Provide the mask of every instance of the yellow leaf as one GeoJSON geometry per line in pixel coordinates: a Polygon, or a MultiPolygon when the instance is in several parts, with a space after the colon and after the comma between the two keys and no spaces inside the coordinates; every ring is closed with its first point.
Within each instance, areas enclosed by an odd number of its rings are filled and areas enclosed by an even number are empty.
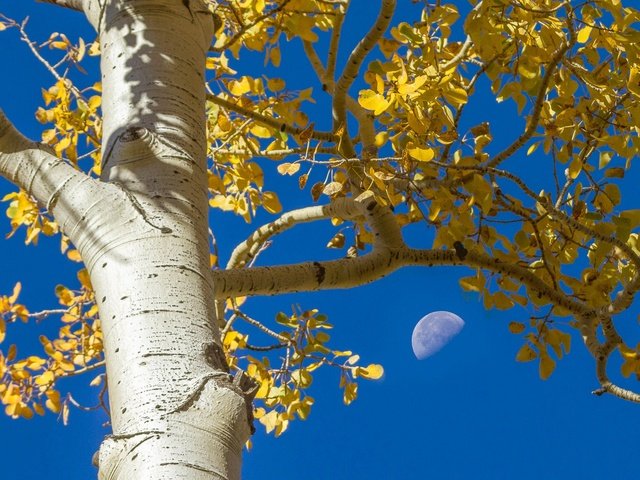
{"type": "Polygon", "coordinates": [[[295,16],[287,16],[285,22],[285,26],[294,34],[298,36],[302,39],[311,42],[316,42],[318,38],[317,34],[313,31],[316,21],[314,17],[297,15],[295,16]]]}
{"type": "Polygon", "coordinates": [[[355,355],[351,355],[346,361],[345,364],[349,365],[353,365],[356,363],[357,363],[360,358],[360,356],[356,354],[355,355]]]}
{"type": "Polygon", "coordinates": [[[518,334],[522,333],[525,329],[525,325],[522,323],[514,321],[510,322],[508,327],[510,332],[514,334],[518,334]]]}
{"type": "Polygon", "coordinates": [[[33,356],[29,356],[26,360],[26,368],[28,368],[32,370],[38,370],[42,368],[42,367],[46,362],[46,360],[42,358],[35,356],[31,355],[33,356]]]}
{"type": "MultiPolygon", "coordinates": [[[[398,86],[398,93],[405,95],[414,92],[424,85],[428,79],[428,75],[422,75],[415,78],[415,79],[412,83],[408,83],[404,84],[398,86]]],[[[466,92],[464,92],[465,102],[466,100],[466,92]]],[[[379,90],[381,94],[382,92],[379,90]]]]}
{"type": "Polygon", "coordinates": [[[355,383],[348,382],[344,387],[343,401],[345,405],[351,404],[357,397],[357,393],[358,385],[355,383]]]}
{"type": "Polygon", "coordinates": [[[376,116],[381,114],[383,112],[389,107],[390,103],[386,100],[384,96],[371,90],[366,89],[360,92],[358,99],[358,103],[364,108],[368,110],[372,110],[376,116]]]}
{"type": "Polygon", "coordinates": [[[337,182],[333,181],[335,182],[330,182],[330,183],[323,187],[322,193],[326,195],[331,196],[336,194],[341,191],[343,186],[340,182],[337,182]]]}
{"type": "Polygon", "coordinates": [[[77,277],[80,282],[84,288],[85,287],[88,290],[92,290],[92,287],[90,279],[88,272],[86,268],[82,268],[77,274],[77,277]]]}
{"type": "Polygon", "coordinates": [[[32,405],[34,410],[37,414],[41,416],[45,413],[44,409],[41,405],[37,403],[33,403],[32,405]]]}
{"type": "Polygon", "coordinates": [[[468,97],[466,90],[461,87],[453,87],[450,89],[444,91],[444,95],[449,101],[457,106],[459,106],[467,103],[468,97]]]}
{"type": "Polygon", "coordinates": [[[259,138],[263,138],[264,139],[273,137],[271,129],[270,131],[270,129],[258,124],[255,124],[251,126],[250,131],[253,135],[259,138]]]}
{"type": "Polygon", "coordinates": [[[306,388],[311,384],[313,379],[309,372],[304,369],[298,369],[291,372],[291,377],[299,388],[306,388]]]}
{"type": "Polygon", "coordinates": [[[69,45],[67,42],[61,41],[54,41],[49,44],[49,45],[51,48],[62,49],[60,50],[65,50],[67,49],[69,45]]]}
{"type": "Polygon", "coordinates": [[[577,42],[583,44],[587,42],[590,36],[591,32],[593,28],[589,25],[587,25],[580,29],[580,30],[577,35],[577,42]]]}
{"type": "Polygon", "coordinates": [[[434,150],[430,148],[425,148],[416,147],[410,148],[408,150],[409,155],[416,160],[425,162],[429,162],[434,158],[435,154],[434,150]]]}
{"type": "Polygon", "coordinates": [[[528,156],[534,152],[537,148],[539,145],[538,141],[537,143],[532,144],[528,149],[526,153],[527,157],[528,156]]]}
{"type": "Polygon", "coordinates": [[[389,135],[387,131],[382,131],[384,132],[378,132],[375,137],[375,146],[379,148],[383,146],[388,140],[389,139],[389,135]]]}
{"type": "Polygon", "coordinates": [[[90,98],[88,102],[88,106],[89,110],[94,111],[101,105],[101,96],[97,95],[95,95],[90,98]]]}
{"type": "Polygon", "coordinates": [[[100,55],[100,46],[98,41],[96,41],[92,43],[89,48],[88,53],[91,56],[95,56],[100,55]]]}
{"type": "Polygon", "coordinates": [[[35,382],[37,385],[42,386],[48,385],[53,383],[55,379],[55,374],[51,371],[47,370],[42,374],[37,377],[36,376],[35,382]]]}
{"type": "Polygon", "coordinates": [[[280,91],[280,90],[284,89],[285,85],[285,81],[283,79],[277,78],[272,78],[267,81],[267,86],[271,91],[276,92],[280,91]]]}
{"type": "Polygon", "coordinates": [[[33,410],[26,405],[24,403],[21,407],[20,412],[20,416],[26,419],[30,419],[34,416],[33,410]]]}
{"type": "Polygon", "coordinates": [[[9,416],[15,419],[18,415],[19,417],[20,407],[20,403],[9,403],[5,408],[5,413],[9,416]]]}
{"type": "Polygon", "coordinates": [[[13,305],[16,302],[19,295],[21,291],[21,283],[19,282],[18,281],[14,287],[12,294],[9,298],[9,303],[13,305]]]}
{"type": "Polygon", "coordinates": [[[238,80],[233,80],[229,82],[228,87],[229,91],[235,96],[239,96],[243,95],[252,90],[252,83],[248,76],[243,76],[238,80]]]}
{"type": "Polygon", "coordinates": [[[578,177],[578,176],[582,170],[583,166],[582,157],[578,155],[577,154],[570,164],[568,168],[568,174],[570,179],[572,180],[578,177]]]}
{"type": "MultiPolygon", "coordinates": [[[[281,62],[281,53],[279,47],[274,47],[269,51],[269,59],[271,62],[275,67],[279,67],[281,62]]],[[[282,89],[284,87],[284,83],[283,81],[283,85],[282,89]]],[[[272,91],[278,91],[273,89],[272,89],[272,91]]]]}
{"type": "Polygon", "coordinates": [[[523,77],[529,79],[536,79],[539,75],[539,68],[538,64],[529,64],[523,61],[519,63],[517,69],[519,74],[523,77]]]}
{"type": "Polygon", "coordinates": [[[15,344],[11,344],[7,352],[6,359],[7,361],[11,361],[14,360],[17,354],[17,348],[15,344]]]}
{"type": "Polygon", "coordinates": [[[304,189],[308,180],[308,174],[303,174],[298,177],[298,181],[299,187],[300,189],[304,189]]]}
{"type": "Polygon", "coordinates": [[[631,360],[627,359],[621,366],[621,374],[626,378],[628,378],[631,374],[635,372],[638,365],[638,361],[636,360],[631,360]]]}
{"type": "Polygon", "coordinates": [[[55,295],[59,298],[59,302],[63,305],[68,306],[72,305],[75,300],[73,293],[69,289],[62,285],[57,285],[55,289],[55,295]]]}
{"type": "Polygon", "coordinates": [[[546,332],[544,337],[546,341],[553,349],[557,357],[561,358],[563,353],[562,348],[564,347],[565,352],[569,352],[571,338],[569,334],[561,331],[557,329],[551,329],[546,332]]]}
{"type": "Polygon", "coordinates": [[[629,79],[627,85],[630,92],[639,97],[640,97],[640,67],[631,67],[630,70],[630,74],[629,79]]]}
{"type": "Polygon", "coordinates": [[[516,361],[521,362],[528,362],[533,360],[537,358],[537,353],[533,350],[529,344],[526,344],[521,347],[516,356],[516,361]]]}
{"type": "Polygon", "coordinates": [[[48,409],[54,413],[59,413],[61,408],[59,392],[50,390],[45,393],[48,398],[47,398],[45,405],[48,409]]]}
{"type": "Polygon", "coordinates": [[[358,369],[358,376],[369,379],[374,380],[380,379],[384,375],[384,370],[382,366],[378,364],[369,364],[366,368],[362,368],[362,367],[358,369]]]}
{"type": "Polygon", "coordinates": [[[233,211],[236,203],[234,196],[215,195],[211,200],[210,198],[209,205],[213,208],[218,208],[224,211],[233,211]]]}
{"type": "Polygon", "coordinates": [[[298,163],[293,163],[285,162],[279,165],[278,164],[277,170],[280,174],[285,175],[294,175],[300,168],[300,164],[298,163]]]}
{"type": "Polygon", "coordinates": [[[514,306],[514,302],[504,293],[499,291],[494,294],[493,298],[494,306],[501,310],[506,310],[511,308],[514,306]]]}
{"type": "Polygon", "coordinates": [[[343,248],[345,243],[345,238],[344,234],[340,233],[338,233],[328,242],[327,247],[330,248],[343,248]]]}
{"type": "Polygon", "coordinates": [[[311,138],[313,134],[315,126],[314,122],[312,122],[302,130],[298,135],[299,140],[303,143],[304,143],[308,142],[311,138]]]}
{"type": "Polygon", "coordinates": [[[273,214],[278,213],[283,209],[277,195],[273,192],[264,192],[262,196],[262,202],[264,207],[268,212],[273,214]]]}
{"type": "Polygon", "coordinates": [[[539,370],[539,374],[541,379],[545,380],[549,378],[555,369],[556,363],[545,351],[541,351],[540,357],[539,370]]]}
{"type": "Polygon", "coordinates": [[[258,419],[264,425],[268,434],[275,429],[278,423],[278,413],[274,410],[272,410],[258,419]]]}

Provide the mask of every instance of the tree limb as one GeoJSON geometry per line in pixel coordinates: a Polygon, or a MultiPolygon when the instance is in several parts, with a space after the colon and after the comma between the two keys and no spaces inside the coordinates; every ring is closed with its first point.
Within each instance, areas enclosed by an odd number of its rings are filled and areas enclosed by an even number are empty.
{"type": "Polygon", "coordinates": [[[454,67],[463,60],[466,56],[469,50],[472,45],[472,41],[470,37],[471,36],[467,36],[459,52],[452,58],[448,61],[442,64],[438,65],[439,70],[446,71],[454,67]]]}
{"type": "MultiPolygon", "coordinates": [[[[356,118],[359,128],[358,133],[362,142],[364,150],[375,157],[375,137],[376,133],[373,116],[369,112],[362,108],[354,98],[347,94],[345,98],[346,107],[351,114],[356,118]]],[[[318,79],[329,94],[333,96],[335,92],[336,86],[335,82],[329,70],[329,67],[325,70],[311,42],[305,41],[303,43],[304,50],[315,72],[318,79]]]]}
{"type": "Polygon", "coordinates": [[[78,11],[83,11],[83,0],[37,0],[38,2],[43,3],[48,3],[57,5],[63,7],[78,11]]]}
{"type": "Polygon", "coordinates": [[[378,204],[374,199],[372,194],[365,194],[355,200],[348,198],[337,198],[329,204],[321,206],[313,206],[287,212],[274,221],[259,228],[246,240],[237,246],[232,253],[226,268],[230,269],[243,267],[259,252],[266,241],[271,237],[299,224],[335,217],[345,220],[354,220],[360,218],[367,221],[371,228],[375,237],[374,248],[399,248],[405,246],[400,229],[391,211],[387,208],[378,204]]]}
{"type": "Polygon", "coordinates": [[[574,46],[576,39],[572,34],[570,40],[562,45],[553,56],[542,79],[534,105],[534,108],[529,123],[524,132],[510,145],[490,160],[487,165],[491,167],[495,167],[515,153],[518,150],[532,137],[538,127],[542,110],[550,81],[566,52],[574,46]]]}
{"type": "Polygon", "coordinates": [[[570,297],[548,285],[528,268],[511,262],[504,262],[480,252],[467,251],[463,259],[455,249],[415,249],[405,248],[375,248],[370,252],[360,257],[320,262],[308,262],[290,265],[214,271],[213,274],[216,286],[216,297],[221,298],[252,295],[273,295],[294,292],[349,288],[366,284],[383,277],[404,266],[464,266],[481,268],[516,279],[526,286],[534,293],[547,298],[555,304],[571,312],[577,317],[586,321],[592,321],[600,318],[600,312],[579,301],[570,297]]]}
{"type": "MultiPolygon", "coordinates": [[[[217,147],[213,147],[213,153],[216,158],[219,155],[242,155],[268,158],[274,160],[281,159],[293,155],[299,155],[304,160],[314,163],[318,163],[311,158],[306,158],[307,151],[306,147],[289,148],[285,149],[263,150],[254,151],[237,149],[229,149],[217,147]]],[[[313,149],[313,154],[322,154],[335,155],[336,151],[334,147],[322,147],[313,149]]]]}
{"type": "Polygon", "coordinates": [[[58,158],[41,144],[29,140],[18,132],[2,110],[0,110],[0,174],[24,190],[41,205],[50,211],[54,208],[57,200],[65,187],[91,179],[62,160],[58,158]]]}
{"type": "Polygon", "coordinates": [[[327,60],[326,76],[333,81],[335,77],[336,62],[337,58],[342,30],[342,28],[346,14],[350,4],[350,0],[348,0],[343,6],[342,10],[335,20],[332,31],[327,60]]]}
{"type": "Polygon", "coordinates": [[[255,18],[251,23],[240,25],[240,29],[222,45],[217,47],[212,45],[209,49],[210,52],[222,52],[224,51],[236,43],[250,29],[257,25],[261,22],[283,10],[291,0],[283,0],[279,5],[255,18]]]}
{"type": "Polygon", "coordinates": [[[368,54],[375,46],[386,30],[394,13],[396,4],[396,0],[383,0],[381,8],[377,19],[373,26],[365,36],[358,44],[350,56],[344,69],[336,84],[333,105],[333,130],[336,132],[343,128],[342,139],[343,155],[349,158],[356,156],[348,131],[346,119],[346,97],[350,87],[359,73],[362,64],[365,58],[368,54]]]}
{"type": "Polygon", "coordinates": [[[274,221],[260,227],[247,239],[236,247],[232,253],[226,267],[228,269],[244,267],[257,253],[268,239],[299,224],[334,217],[338,217],[344,220],[352,219],[363,216],[358,204],[352,200],[344,198],[340,198],[327,205],[307,207],[287,212],[274,221]]]}
{"type": "MultiPolygon", "coordinates": [[[[305,129],[291,126],[275,118],[269,117],[236,104],[213,94],[208,94],[206,99],[213,103],[252,119],[259,123],[293,135],[298,135],[305,129]]],[[[333,133],[329,132],[312,131],[311,138],[321,141],[330,142],[334,142],[335,139],[333,133]]]]}

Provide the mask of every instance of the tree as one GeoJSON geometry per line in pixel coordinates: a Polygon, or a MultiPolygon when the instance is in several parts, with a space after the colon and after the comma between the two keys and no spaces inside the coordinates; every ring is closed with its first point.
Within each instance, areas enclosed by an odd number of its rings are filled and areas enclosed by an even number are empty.
{"type": "MultiPolygon", "coordinates": [[[[346,403],[356,398],[356,378],[380,378],[380,365],[358,365],[358,355],[328,347],[327,318],[313,309],[279,314],[280,333],[242,312],[243,296],[361,286],[406,265],[464,265],[474,270],[460,285],[481,295],[486,308],[510,309],[518,305],[531,314],[528,322],[511,322],[509,330],[524,337],[517,361],[539,360],[541,378],[547,378],[570,345],[570,329],[578,331],[596,362],[597,391],[638,402],[638,394],[611,382],[606,365],[614,351],[622,355],[622,376],[640,373],[638,351],[617,332],[616,317],[631,306],[639,285],[638,210],[623,209],[619,187],[638,148],[638,12],[617,2],[477,1],[460,28],[455,5],[425,5],[421,19],[389,28],[396,1],[382,0],[379,17],[340,70],[336,60],[347,2],[316,0],[220,2],[161,0],[48,0],[56,5],[82,11],[98,33],[97,43],[74,42],[56,33],[44,45],[61,51],[62,61],[47,61],[36,44],[28,44],[56,78],[36,116],[47,128],[40,144],[28,140],[0,113],[0,173],[21,189],[7,198],[13,231],[26,226],[26,243],[35,243],[40,235],[59,235],[69,258],[83,260],[79,289],[57,288],[63,309],[33,313],[18,302],[20,286],[3,299],[2,337],[7,323],[59,313],[64,323],[58,339],[40,338],[47,356],[18,359],[15,346],[2,355],[2,400],[9,416],[67,410],[72,397],[61,397],[56,380],[107,364],[112,435],[105,439],[97,459],[101,478],[239,478],[241,448],[249,438],[254,416],[269,430],[280,434],[294,417],[306,418],[314,400],[303,393],[316,369],[327,364],[339,369],[346,403]],[[239,245],[223,269],[212,244],[208,220],[209,207],[231,211],[250,221],[259,208],[276,215],[283,209],[276,193],[263,189],[262,158],[279,160],[278,172],[298,177],[300,189],[308,189],[316,204],[281,214],[239,245]],[[284,38],[300,40],[332,105],[331,127],[321,131],[304,113],[304,103],[316,98],[310,90],[287,91],[284,79],[238,75],[229,59],[249,49],[264,52],[266,61],[279,66],[284,38]],[[302,223],[331,218],[338,229],[328,246],[348,249],[343,259],[264,267],[252,264],[274,235],[302,223]],[[491,94],[500,101],[513,101],[527,120],[516,139],[493,138],[490,124],[465,114],[473,99],[491,94]],[[84,56],[100,54],[101,83],[79,87],[69,69],[80,68],[84,56]],[[432,249],[411,248],[403,239],[402,228],[420,221],[435,233],[432,249]],[[251,345],[242,322],[275,339],[267,348],[251,345]],[[326,61],[315,47],[321,32],[330,32],[326,61]],[[279,356],[258,359],[251,351],[284,351],[282,363],[271,365],[279,356]],[[548,176],[531,175],[524,160],[542,168],[547,157],[548,176]],[[488,78],[491,90],[480,88],[488,78]]],[[[4,17],[0,28],[13,28],[28,41],[26,25],[4,17]]]]}

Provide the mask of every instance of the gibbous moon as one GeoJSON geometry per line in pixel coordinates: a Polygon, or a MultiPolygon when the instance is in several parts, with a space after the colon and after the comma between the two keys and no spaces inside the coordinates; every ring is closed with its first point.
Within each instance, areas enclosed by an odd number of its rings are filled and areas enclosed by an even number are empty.
{"type": "Polygon", "coordinates": [[[412,338],[412,349],[417,358],[421,360],[433,355],[448,343],[461,331],[464,326],[464,321],[458,316],[450,312],[444,311],[436,311],[428,314],[421,319],[416,325],[413,331],[412,338]]]}

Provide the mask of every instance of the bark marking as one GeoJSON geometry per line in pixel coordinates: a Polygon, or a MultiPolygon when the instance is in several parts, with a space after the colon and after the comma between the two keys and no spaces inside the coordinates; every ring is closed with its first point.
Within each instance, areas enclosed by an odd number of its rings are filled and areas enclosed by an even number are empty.
{"type": "Polygon", "coordinates": [[[318,262],[314,262],[313,265],[315,268],[315,276],[316,280],[319,285],[323,283],[325,279],[326,272],[326,268],[320,263],[318,262]]]}

